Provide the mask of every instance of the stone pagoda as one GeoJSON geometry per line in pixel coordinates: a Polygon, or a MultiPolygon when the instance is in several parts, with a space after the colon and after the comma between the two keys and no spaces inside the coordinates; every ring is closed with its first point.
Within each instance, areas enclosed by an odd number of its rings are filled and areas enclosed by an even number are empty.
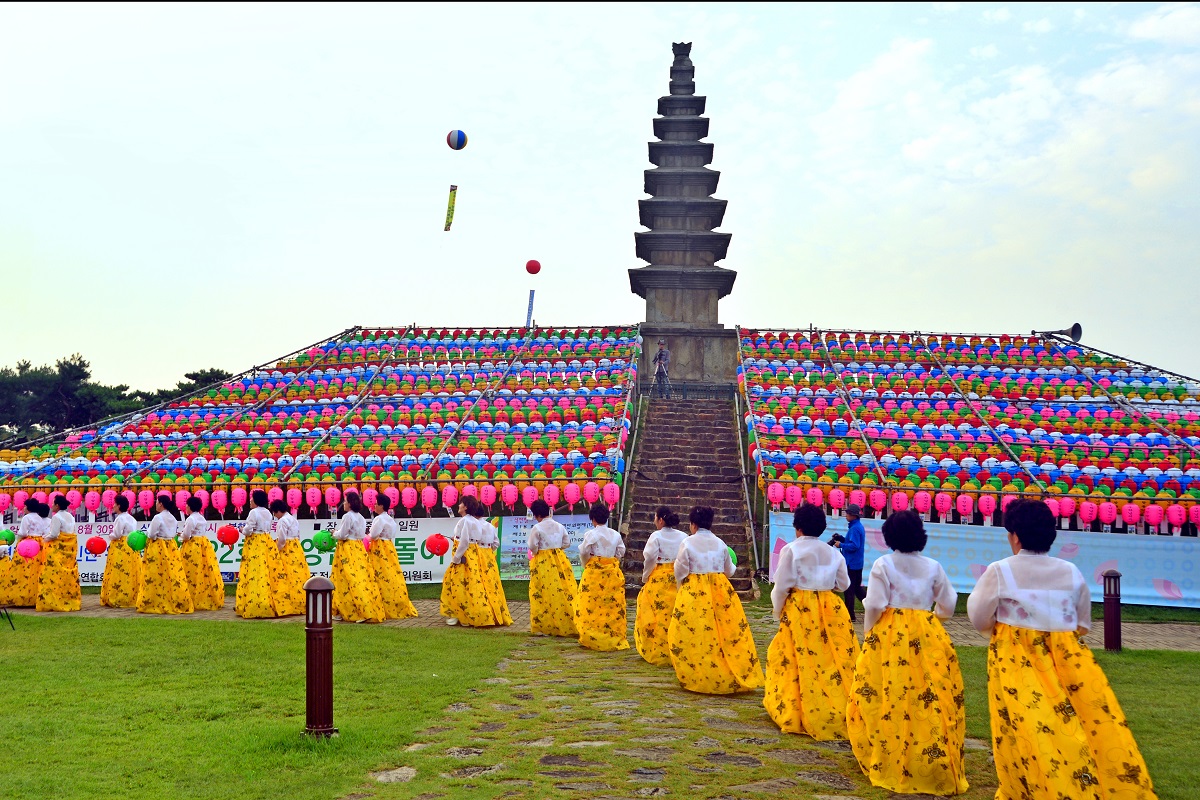
{"type": "MultiPolygon", "coordinates": [[[[646,318],[642,328],[645,356],[653,357],[658,339],[666,339],[672,354],[671,381],[727,382],[735,380],[737,353],[736,331],[726,329],[718,322],[718,300],[731,292],[737,272],[715,265],[726,256],[732,234],[714,231],[722,223],[727,201],[714,198],[721,172],[708,168],[713,158],[714,144],[700,141],[709,135],[709,119],[703,116],[706,98],[696,95],[690,43],[675,43],[668,95],[658,99],[658,117],[653,120],[653,131],[659,141],[649,142],[649,160],[656,167],[644,171],[644,191],[651,197],[639,201],[640,223],[650,230],[635,233],[636,255],[650,265],[628,270],[632,292],[646,300],[646,318]]],[[[640,373],[648,379],[655,373],[645,362],[640,373]]]]}

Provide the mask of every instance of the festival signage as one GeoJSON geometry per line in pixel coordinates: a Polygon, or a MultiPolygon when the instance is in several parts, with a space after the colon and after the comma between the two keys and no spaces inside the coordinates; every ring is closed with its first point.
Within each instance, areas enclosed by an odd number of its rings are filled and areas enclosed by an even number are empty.
{"type": "MultiPolygon", "coordinates": [[[[501,577],[505,580],[529,580],[528,533],[537,521],[523,516],[511,516],[502,518],[500,527],[501,531],[500,566],[501,577]]],[[[572,565],[577,579],[582,576],[582,566],[579,554],[579,547],[587,531],[593,527],[587,515],[561,515],[553,518],[567,529],[570,541],[568,548],[564,551],[572,565]]]]}
{"type": "MultiPolygon", "coordinates": [[[[1200,539],[1189,537],[1084,532],[1060,530],[1050,554],[1075,563],[1088,582],[1094,603],[1103,599],[1103,573],[1112,568],[1122,573],[1121,585],[1122,603],[1129,604],[1200,608],[1200,587],[1197,583],[1197,568],[1200,564],[1200,539]]],[[[1005,530],[999,527],[958,525],[926,522],[928,542],[923,554],[941,563],[957,592],[968,594],[989,564],[1012,555],[1005,530]]],[[[791,514],[777,512],[770,515],[770,574],[773,581],[779,553],[795,536],[791,514]]],[[[882,520],[862,519],[866,536],[864,567],[864,585],[876,558],[889,552],[881,533],[882,520]]],[[[833,533],[846,534],[847,518],[830,516],[824,541],[833,533]]]]}

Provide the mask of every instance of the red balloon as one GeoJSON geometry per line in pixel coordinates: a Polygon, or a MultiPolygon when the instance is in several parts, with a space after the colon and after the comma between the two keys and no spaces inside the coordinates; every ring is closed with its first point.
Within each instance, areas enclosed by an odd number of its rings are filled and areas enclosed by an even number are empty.
{"type": "Polygon", "coordinates": [[[425,548],[434,555],[439,557],[445,555],[449,550],[450,542],[443,534],[434,534],[426,539],[425,544],[425,548]]]}
{"type": "Polygon", "coordinates": [[[540,262],[536,260],[529,260],[526,264],[526,269],[529,274],[534,275],[538,274],[540,272],[541,266],[540,262]]]}
{"type": "Polygon", "coordinates": [[[217,537],[220,542],[225,545],[231,547],[238,541],[240,535],[236,527],[230,525],[226,525],[219,528],[217,532],[217,537]]]}
{"type": "Polygon", "coordinates": [[[98,536],[93,536],[88,539],[86,543],[86,548],[89,553],[93,555],[99,555],[105,552],[107,545],[106,541],[102,538],[98,536]]]}

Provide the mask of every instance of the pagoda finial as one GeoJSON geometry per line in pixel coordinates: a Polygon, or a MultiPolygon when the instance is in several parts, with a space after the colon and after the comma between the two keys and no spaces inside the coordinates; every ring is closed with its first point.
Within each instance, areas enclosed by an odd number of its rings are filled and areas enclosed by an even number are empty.
{"type": "Polygon", "coordinates": [[[695,90],[694,73],[694,67],[690,57],[692,43],[673,43],[672,48],[675,57],[671,69],[670,94],[674,96],[689,95],[694,95],[695,90]]]}

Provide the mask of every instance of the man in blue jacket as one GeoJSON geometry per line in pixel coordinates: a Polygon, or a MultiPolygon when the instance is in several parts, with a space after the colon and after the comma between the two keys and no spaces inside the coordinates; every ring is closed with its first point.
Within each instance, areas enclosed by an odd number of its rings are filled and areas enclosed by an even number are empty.
{"type": "Polygon", "coordinates": [[[847,506],[846,513],[848,521],[848,530],[843,540],[834,543],[840,550],[846,562],[850,583],[844,594],[847,608],[852,621],[856,620],[855,601],[865,598],[866,590],[861,586],[864,561],[865,529],[860,521],[861,511],[859,505],[851,503],[847,506]]]}

